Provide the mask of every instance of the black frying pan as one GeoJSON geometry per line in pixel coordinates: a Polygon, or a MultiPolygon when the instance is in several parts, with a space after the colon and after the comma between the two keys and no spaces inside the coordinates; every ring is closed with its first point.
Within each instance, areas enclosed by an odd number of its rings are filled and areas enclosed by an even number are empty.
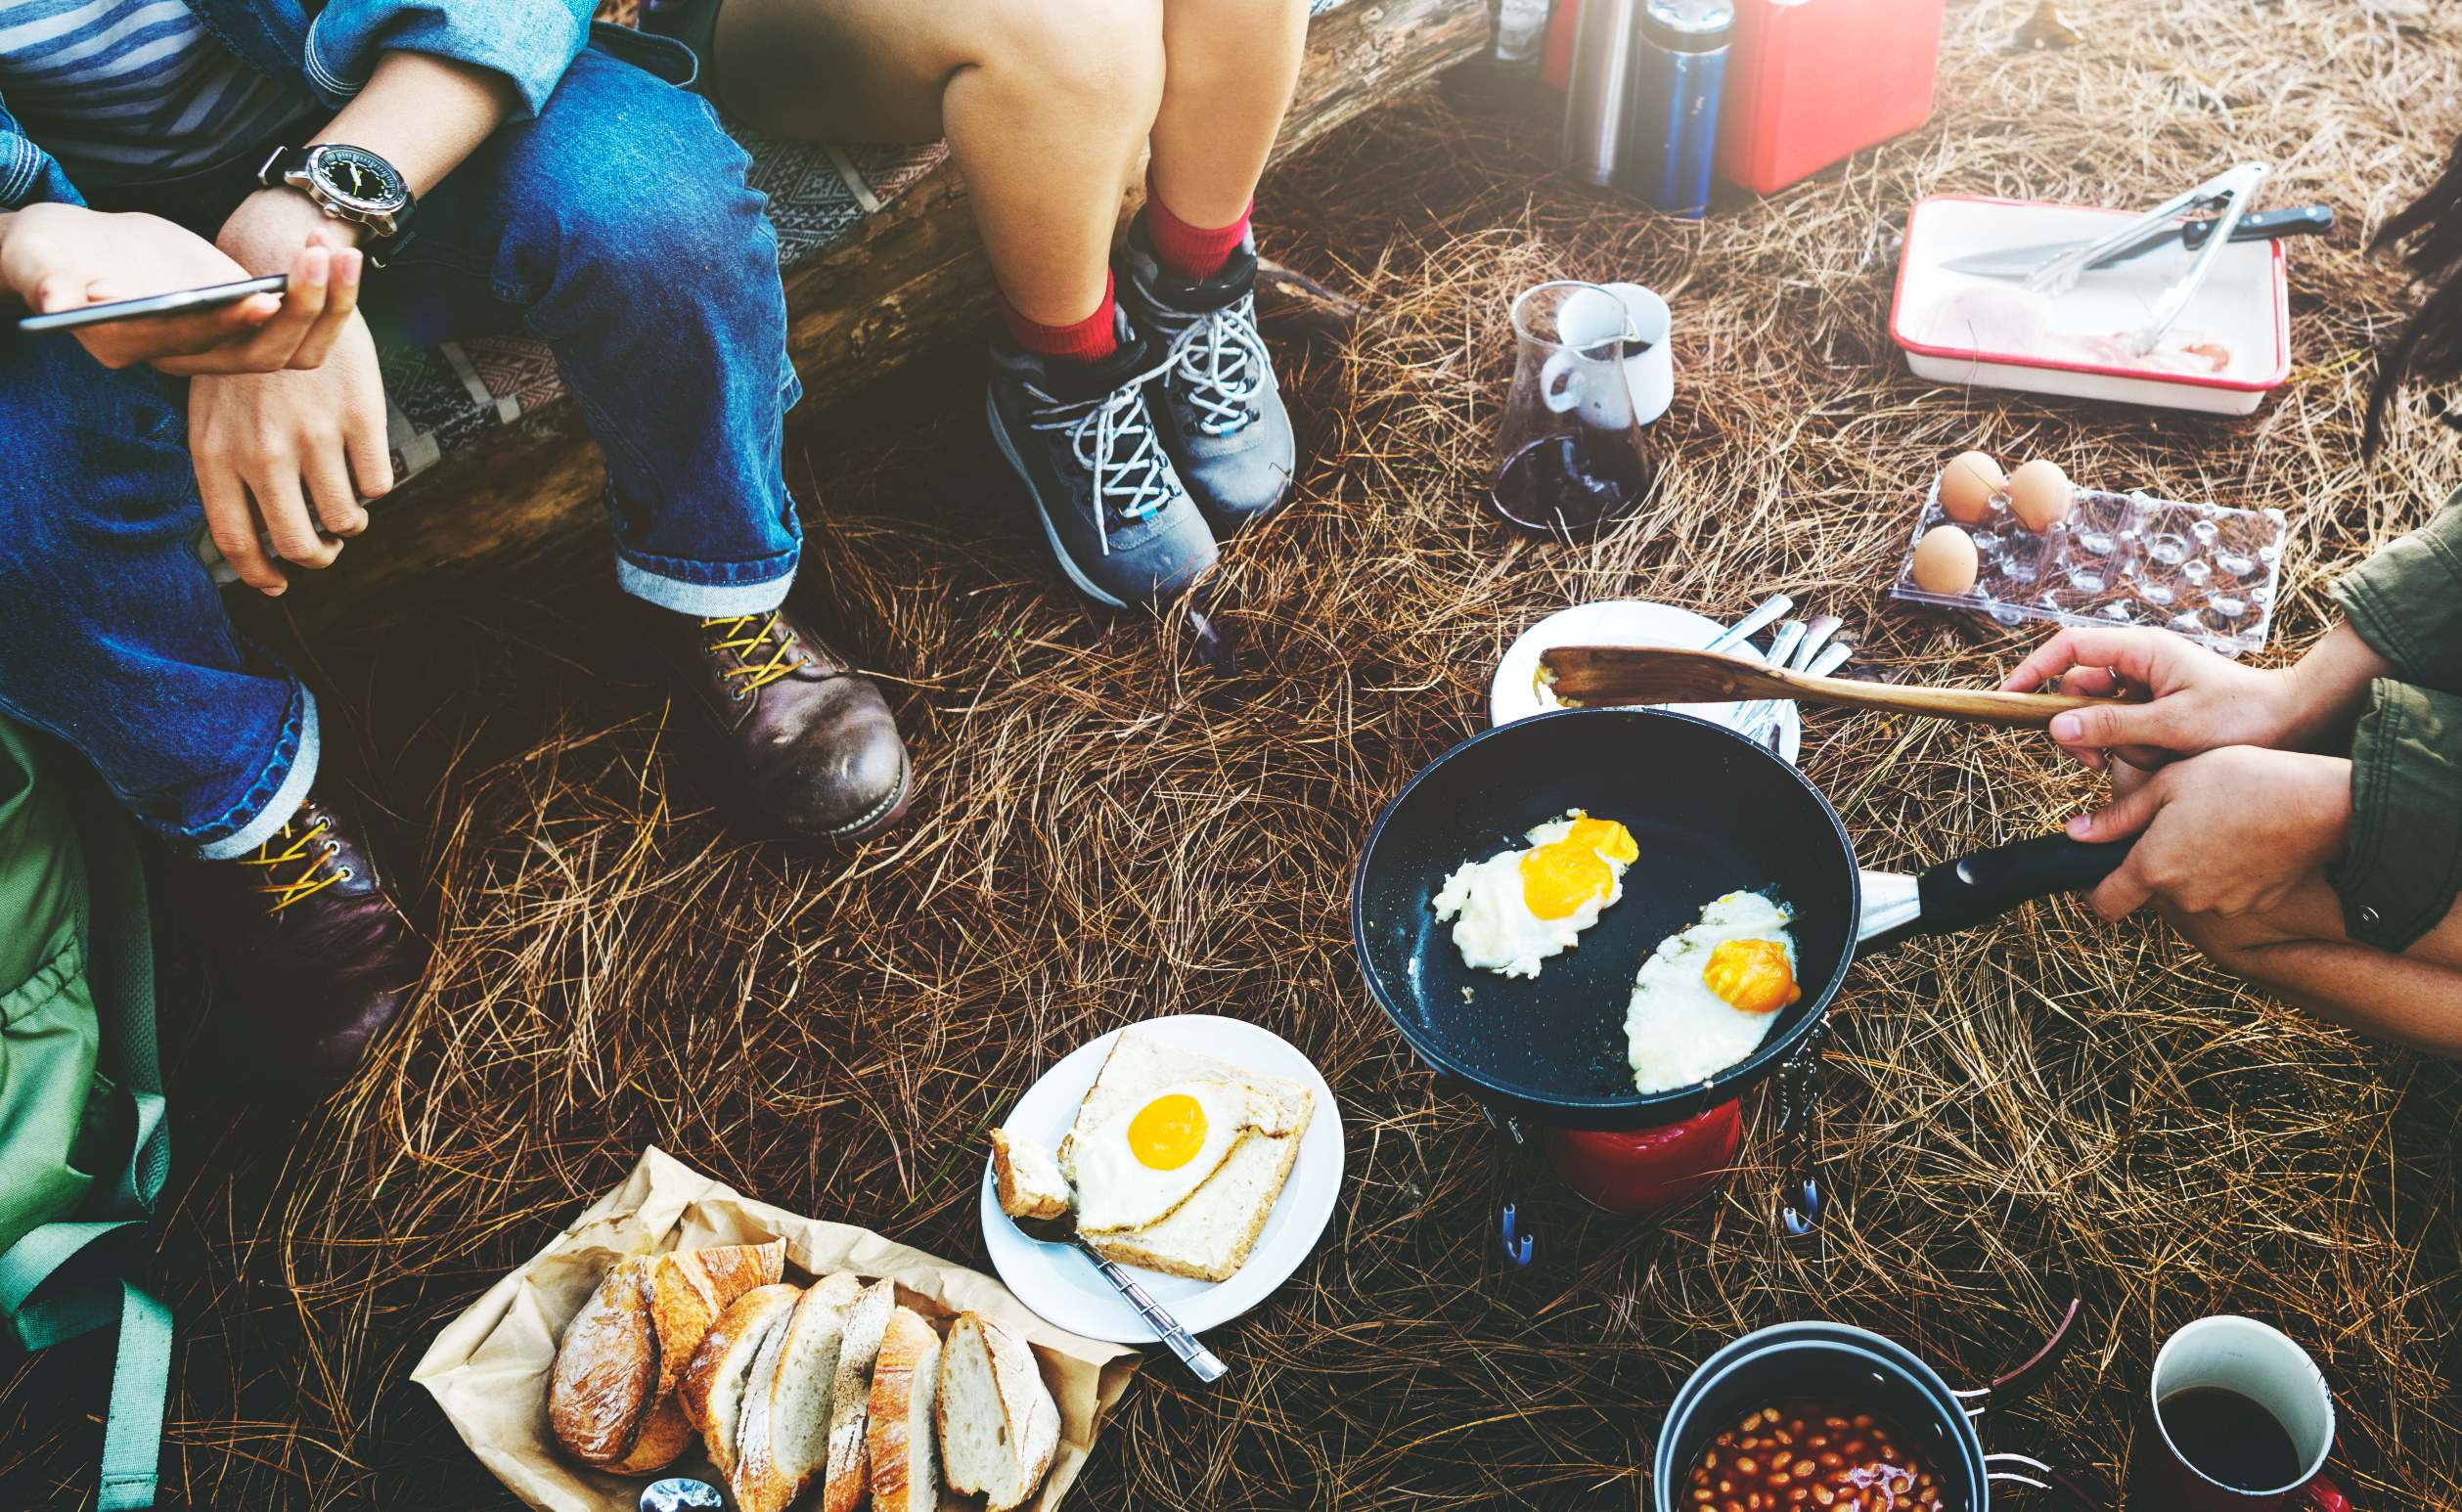
{"type": "Polygon", "coordinates": [[[2047,835],[1943,864],[1918,876],[1858,871],[1851,841],[1826,798],[1785,760],[1723,727],[1661,709],[1567,709],[1496,728],[1455,746],[1418,774],[1378,817],[1354,879],[1354,939],[1368,990],[1424,1063],[1465,1085],[1497,1115],[1565,1128],[1619,1131],[1669,1125],[1733,1098],[1776,1070],[1819,1024],[1859,945],[1971,927],[2033,898],[2091,887],[2117,867],[2126,848],[2047,835]],[[1802,1000],[1784,1011],[1755,1054],[1698,1087],[1650,1095],[1633,1090],[1624,1022],[1634,972],[1662,940],[1697,921],[1702,906],[1735,889],[1767,891],[1792,908],[1802,1000]],[[1531,981],[1467,969],[1430,900],[1455,867],[1525,844],[1524,831],[1574,807],[1626,823],[1639,846],[1620,903],[1531,981]]]}

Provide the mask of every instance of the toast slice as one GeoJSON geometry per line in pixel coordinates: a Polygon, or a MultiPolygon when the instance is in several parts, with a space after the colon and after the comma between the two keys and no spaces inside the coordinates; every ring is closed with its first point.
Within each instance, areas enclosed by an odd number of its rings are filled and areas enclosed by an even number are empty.
{"type": "Polygon", "coordinates": [[[739,1460],[732,1486],[739,1512],[786,1512],[826,1470],[829,1405],[848,1310],[863,1287],[856,1275],[838,1272],[809,1287],[753,1369],[739,1416],[739,1460]]]}
{"type": "Polygon", "coordinates": [[[889,1320],[896,1307],[894,1282],[883,1278],[863,1289],[848,1308],[829,1402],[827,1458],[820,1512],[852,1512],[866,1497],[870,1473],[867,1445],[871,1383],[889,1320]]]}
{"type": "Polygon", "coordinates": [[[935,1405],[942,1341],[929,1322],[914,1310],[897,1307],[887,1324],[871,1384],[867,1437],[872,1500],[874,1512],[938,1512],[940,1481],[935,1452],[935,1405]]]}
{"type": "Polygon", "coordinates": [[[1003,1211],[1012,1218],[1055,1219],[1064,1216],[1074,1204],[1073,1192],[1051,1152],[1032,1140],[1010,1134],[1005,1128],[995,1128],[990,1134],[998,1199],[1003,1211]]]}
{"type": "Polygon", "coordinates": [[[1030,1499],[1047,1473],[1057,1448],[1059,1413],[1028,1345],[996,1323],[967,1312],[955,1320],[942,1350],[934,1418],[943,1472],[952,1490],[986,1495],[986,1512],[1007,1512],[1030,1499]]]}
{"type": "Polygon", "coordinates": [[[657,1348],[649,1293],[650,1257],[631,1257],[615,1264],[568,1324],[560,1343],[549,1383],[547,1406],[552,1432],[562,1450],[584,1464],[608,1467],[623,1459],[633,1447],[650,1406],[657,1378],[657,1348]]]}
{"type": "Polygon", "coordinates": [[[1313,1090],[1304,1082],[1258,1073],[1221,1058],[1173,1047],[1133,1028],[1118,1036],[1058,1152],[1058,1166],[1073,1177],[1076,1142],[1120,1115],[1131,1113],[1163,1088],[1189,1081],[1221,1081],[1245,1086],[1267,1114],[1271,1129],[1246,1131],[1214,1173],[1176,1211],[1141,1228],[1084,1235],[1093,1248],[1115,1262],[1200,1280],[1225,1281],[1244,1264],[1287,1180],[1315,1110],[1313,1090]]]}
{"type": "Polygon", "coordinates": [[[701,1433],[709,1458],[722,1474],[733,1475],[739,1439],[739,1419],[748,1379],[771,1334],[783,1326],[803,1289],[789,1285],[774,1284],[755,1288],[737,1300],[709,1331],[680,1377],[678,1394],[689,1422],[701,1433]]]}

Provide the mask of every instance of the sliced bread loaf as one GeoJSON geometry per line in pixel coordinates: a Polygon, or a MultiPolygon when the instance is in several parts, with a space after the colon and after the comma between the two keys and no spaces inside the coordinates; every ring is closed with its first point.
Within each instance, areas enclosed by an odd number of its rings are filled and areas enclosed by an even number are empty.
{"type": "Polygon", "coordinates": [[[887,1325],[896,1307],[894,1281],[883,1279],[862,1289],[848,1309],[829,1401],[827,1457],[820,1512],[852,1512],[865,1499],[870,1476],[867,1443],[871,1383],[887,1325]]]}
{"type": "Polygon", "coordinates": [[[872,1378],[867,1438],[873,1512],[938,1512],[940,1481],[935,1454],[934,1408],[942,1345],[939,1335],[920,1313],[900,1306],[891,1314],[872,1378]]]}
{"type": "Polygon", "coordinates": [[[632,1257],[616,1263],[567,1325],[553,1364],[546,1402],[552,1431],[563,1451],[585,1464],[608,1467],[623,1459],[632,1448],[651,1405],[657,1378],[657,1349],[649,1289],[649,1257],[632,1257]]]}
{"type": "Polygon", "coordinates": [[[784,1326],[772,1335],[772,1347],[754,1365],[739,1417],[740,1453],[732,1485],[739,1512],[783,1512],[797,1502],[826,1469],[829,1405],[848,1310],[863,1287],[857,1276],[840,1272],[820,1280],[803,1294],[784,1326]]]}
{"type": "Polygon", "coordinates": [[[782,1275],[784,1242],[775,1240],[759,1245],[716,1247],[664,1254],[653,1259],[649,1275],[650,1311],[658,1345],[655,1396],[630,1451],[607,1468],[621,1475],[645,1475],[669,1465],[689,1448],[695,1434],[677,1395],[678,1381],[695,1350],[726,1309],[752,1287],[776,1283],[782,1275]]]}
{"type": "Polygon", "coordinates": [[[1007,1512],[1030,1499],[1049,1469],[1056,1449],[1060,1425],[1058,1411],[1030,1348],[1020,1339],[982,1315],[965,1312],[955,1320],[943,1348],[935,1407],[939,1450],[944,1474],[953,1490],[986,1495],[988,1512],[1007,1512]]]}
{"type": "Polygon", "coordinates": [[[709,1331],[687,1365],[679,1383],[679,1397],[689,1421],[701,1433],[709,1458],[722,1474],[732,1475],[737,1461],[739,1419],[747,1381],[771,1334],[784,1325],[802,1289],[777,1283],[752,1289],[732,1305],[709,1331]]]}

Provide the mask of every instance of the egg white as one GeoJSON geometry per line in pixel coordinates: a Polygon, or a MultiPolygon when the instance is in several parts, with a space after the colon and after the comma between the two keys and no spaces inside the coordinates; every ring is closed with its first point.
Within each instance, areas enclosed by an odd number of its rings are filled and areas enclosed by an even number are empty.
{"type": "Polygon", "coordinates": [[[1699,921],[1662,942],[1640,969],[1630,1000],[1626,1026],[1636,1090],[1644,1093],[1664,1091],[1705,1081],[1753,1054],[1782,1014],[1739,1011],[1710,991],[1702,976],[1717,946],[1732,941],[1772,940],[1781,944],[1791,975],[1798,971],[1790,910],[1760,893],[1738,891],[1723,896],[1704,908],[1699,921]]]}
{"type": "Polygon", "coordinates": [[[1544,919],[1532,912],[1525,900],[1520,859],[1529,851],[1566,838],[1580,810],[1527,830],[1528,847],[1504,851],[1483,862],[1466,863],[1452,873],[1433,899],[1438,921],[1454,920],[1453,939],[1467,966],[1510,977],[1536,978],[1543,960],[1573,947],[1581,935],[1623,897],[1622,876],[1630,864],[1608,859],[1612,884],[1606,896],[1589,899],[1564,918],[1544,919]]]}
{"type": "Polygon", "coordinates": [[[1161,1221],[1186,1202],[1223,1163],[1250,1129],[1276,1133],[1282,1122],[1278,1109],[1259,1108],[1257,1096],[1243,1085],[1223,1081],[1189,1081],[1163,1088],[1073,1142],[1068,1154],[1075,1184],[1079,1227],[1086,1232],[1113,1232],[1142,1228],[1161,1221]],[[1129,1124],[1151,1102],[1178,1092],[1196,1098],[1203,1110],[1206,1128],[1198,1152],[1185,1164],[1171,1170],[1156,1170],[1141,1163],[1130,1147],[1129,1124]]]}

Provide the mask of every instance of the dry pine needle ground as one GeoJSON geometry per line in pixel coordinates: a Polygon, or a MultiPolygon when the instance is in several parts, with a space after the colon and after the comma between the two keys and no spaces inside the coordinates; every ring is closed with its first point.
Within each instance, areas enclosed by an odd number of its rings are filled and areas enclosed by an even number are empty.
{"type": "MultiPolygon", "coordinates": [[[[1970,1382],[2026,1353],[2074,1274],[2094,1302],[2077,1356],[1994,1441],[2116,1476],[2131,1451],[2147,1362],[2169,1328],[2216,1309],[2271,1317],[2312,1348],[2338,1391],[2346,1479],[2361,1508],[2462,1505],[2462,1408],[2445,1372],[2461,1304],[2453,1072],[2316,1024],[2223,980],[2152,925],[2103,926],[2065,902],[1860,965],[1842,1000],[1825,1154],[1842,1200],[1820,1249],[1796,1253],[1771,1239],[1766,1143],[1722,1193],[1657,1225],[1594,1218],[1561,1195],[1542,1203],[1545,1258],[1526,1278],[1500,1274],[1478,1115],[1435,1093],[1358,989],[1347,941],[1346,871],[1371,813],[1415,768],[1481,721],[1486,670],[1517,628],[1566,601],[1632,594],[1730,615],[1772,590],[1850,616],[1874,662],[1981,682],[2033,639],[1882,602],[1926,474],[1956,448],[2057,456],[2081,481],[2288,511],[2294,527],[2276,655],[2323,629],[2331,573],[2420,520],[2462,467],[2426,396],[2404,405],[2384,463],[2355,454],[2371,346],[2406,307],[2401,280],[2360,248],[2462,128],[2462,16],[2423,1],[2096,0],[2065,7],[2087,40],[2064,53],[2007,50],[2032,0],[1953,9],[1933,124],[1776,197],[1672,225],[1552,180],[1547,122],[1433,96],[1394,106],[1277,171],[1262,196],[1267,250],[1365,298],[1371,319],[1342,345],[1282,351],[1309,463],[1299,503],[1229,553],[1248,669],[1228,683],[1189,672],[1168,634],[1077,607],[982,442],[965,353],[898,383],[863,412],[797,417],[793,462],[814,533],[802,597],[891,678],[928,787],[908,828],[851,858],[818,859],[740,839],[692,777],[686,731],[618,639],[598,539],[393,604],[295,652],[356,728],[369,787],[409,835],[399,869],[440,949],[434,982],[370,1075],[306,1122],[251,1107],[210,1061],[211,1008],[172,1008],[178,1184],[158,1270],[184,1331],[162,1468],[178,1505],[451,1508],[509,1504],[405,1374],[437,1327],[655,1143],[759,1196],[982,1264],[973,1201],[982,1132],[1036,1072],[1095,1033],[1163,1011],[1221,1010],[1268,1024],[1315,1055],[1336,1088],[1349,1137],[1345,1200],[1318,1254],[1271,1303],[1216,1340],[1235,1372],[1204,1397],[1157,1365],[1136,1385],[1074,1500],[1081,1507],[1640,1507],[1654,1424],[1688,1363],[1741,1329],[1819,1313],[1886,1330],[1970,1382]],[[2245,156],[2274,164],[2268,203],[2331,202],[2344,229],[2292,249],[2296,374],[2258,417],[2230,422],[1937,389],[1906,377],[1884,328],[1905,206],[1938,190],[2146,204],[2245,156]],[[1678,308],[1676,459],[1647,516],[1580,550],[1509,538],[1474,503],[1510,353],[1501,310],[1523,284],[1561,275],[1646,281],[1678,308]]],[[[2051,825],[2096,790],[2025,736],[1814,714],[1805,755],[1874,866],[1912,865],[2051,825]]],[[[0,1375],[0,1504],[79,1505],[98,1443],[86,1382],[63,1360],[0,1375]]]]}

